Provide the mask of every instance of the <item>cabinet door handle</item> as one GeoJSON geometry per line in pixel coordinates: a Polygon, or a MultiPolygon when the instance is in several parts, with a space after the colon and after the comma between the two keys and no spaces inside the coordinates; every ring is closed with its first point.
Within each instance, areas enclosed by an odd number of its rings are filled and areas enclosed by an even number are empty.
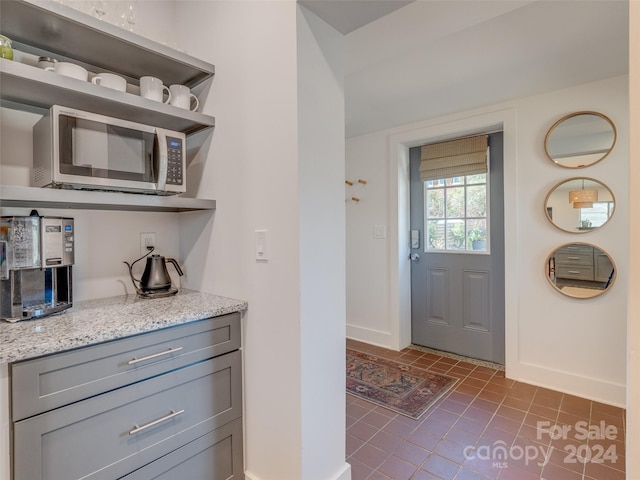
{"type": "Polygon", "coordinates": [[[133,435],[158,424],[168,420],[184,413],[185,411],[184,409],[179,411],[171,410],[170,413],[163,417],[156,420],[150,422],[141,426],[135,425],[133,429],[129,431],[129,435],[133,435]]]}
{"type": "Polygon", "coordinates": [[[154,354],[139,358],[134,358],[129,361],[128,360],[128,365],[133,365],[137,363],[156,358],[173,353],[177,352],[183,349],[183,347],[178,347],[174,348],[170,347],[167,351],[165,351],[154,354]]]}

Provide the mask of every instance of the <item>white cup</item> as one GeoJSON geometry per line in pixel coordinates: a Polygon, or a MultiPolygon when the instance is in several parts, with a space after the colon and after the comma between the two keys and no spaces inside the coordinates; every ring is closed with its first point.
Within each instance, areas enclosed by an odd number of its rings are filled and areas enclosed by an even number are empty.
{"type": "Polygon", "coordinates": [[[91,83],[98,85],[108,88],[124,92],[126,91],[126,80],[122,77],[118,75],[109,73],[99,73],[91,79],[91,83]]]}
{"type": "Polygon", "coordinates": [[[169,103],[171,100],[172,95],[168,88],[164,85],[160,79],[152,76],[144,76],[140,78],[140,95],[145,98],[158,102],[169,103]],[[163,92],[166,90],[169,98],[163,101],[163,92]]]}
{"type": "Polygon", "coordinates": [[[193,111],[196,111],[199,106],[199,102],[197,97],[194,94],[190,93],[190,88],[183,85],[170,85],[171,99],[170,103],[175,106],[181,108],[193,111]],[[195,104],[193,108],[191,108],[192,99],[195,100],[195,104]]]}
{"type": "Polygon", "coordinates": [[[46,71],[50,71],[66,76],[80,80],[87,81],[88,77],[88,71],[84,68],[78,65],[68,62],[56,62],[53,66],[49,66],[45,68],[46,71]]]}

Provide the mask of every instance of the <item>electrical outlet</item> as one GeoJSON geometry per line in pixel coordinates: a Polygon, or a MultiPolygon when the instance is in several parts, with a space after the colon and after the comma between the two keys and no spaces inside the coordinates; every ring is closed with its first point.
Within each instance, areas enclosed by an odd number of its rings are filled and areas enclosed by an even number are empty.
{"type": "Polygon", "coordinates": [[[156,232],[148,232],[144,233],[140,233],[140,255],[146,255],[151,247],[155,247],[154,253],[158,253],[157,250],[158,250],[156,242],[156,232]]]}

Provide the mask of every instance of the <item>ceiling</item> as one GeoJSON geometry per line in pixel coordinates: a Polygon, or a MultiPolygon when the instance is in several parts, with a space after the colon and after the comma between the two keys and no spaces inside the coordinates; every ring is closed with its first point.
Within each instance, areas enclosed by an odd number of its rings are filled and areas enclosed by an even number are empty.
{"type": "Polygon", "coordinates": [[[621,0],[419,0],[414,2],[379,0],[301,0],[304,5],[345,35],[345,87],[346,133],[349,137],[425,119],[599,80],[628,73],[628,1],[621,0]]]}
{"type": "Polygon", "coordinates": [[[303,5],[332,26],[341,33],[345,35],[406,5],[416,0],[299,0],[299,3],[303,5]]]}

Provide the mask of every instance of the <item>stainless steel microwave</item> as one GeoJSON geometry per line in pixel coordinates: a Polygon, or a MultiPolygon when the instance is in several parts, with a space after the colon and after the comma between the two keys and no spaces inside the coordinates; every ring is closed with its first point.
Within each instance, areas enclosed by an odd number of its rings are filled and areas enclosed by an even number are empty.
{"type": "Polygon", "coordinates": [[[92,189],[166,195],[186,192],[186,139],[183,133],[60,106],[54,104],[45,116],[34,125],[33,132],[33,169],[32,186],[41,187],[92,189]]]}

